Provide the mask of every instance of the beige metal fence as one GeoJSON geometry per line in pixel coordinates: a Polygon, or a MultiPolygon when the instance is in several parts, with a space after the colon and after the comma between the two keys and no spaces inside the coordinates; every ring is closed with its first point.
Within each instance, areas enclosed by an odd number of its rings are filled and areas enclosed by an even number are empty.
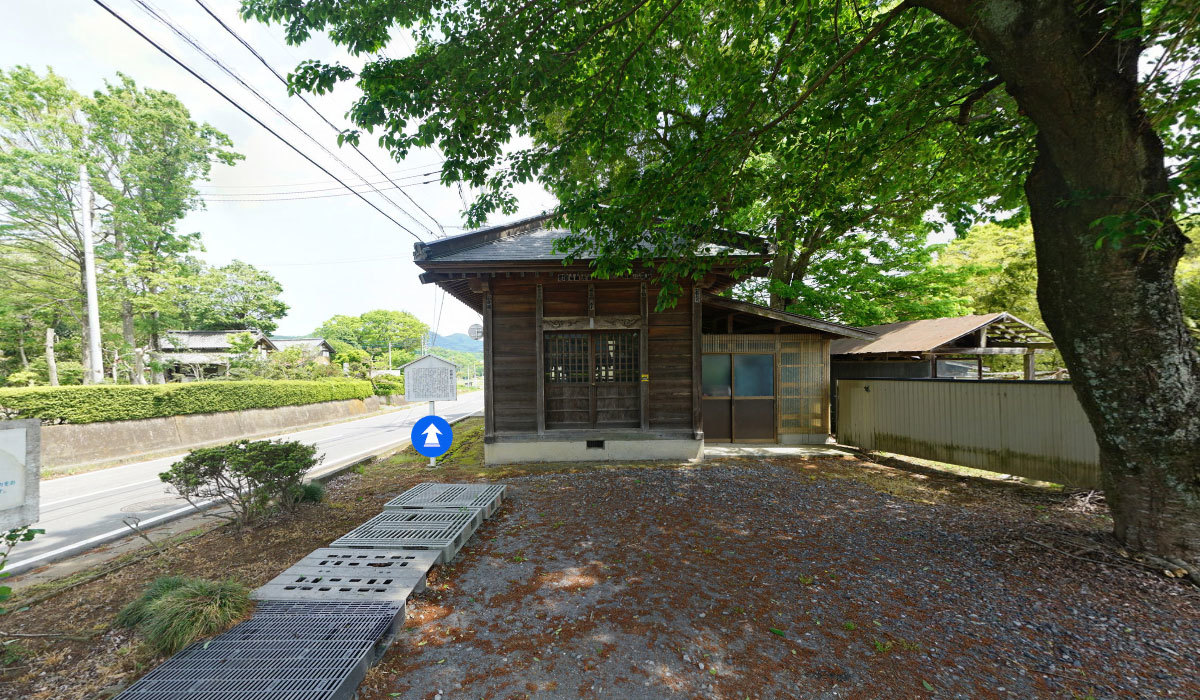
{"type": "Polygon", "coordinates": [[[1093,431],[1069,383],[953,380],[841,379],[838,384],[838,442],[849,445],[1082,487],[1099,487],[1098,446],[1093,431]]]}

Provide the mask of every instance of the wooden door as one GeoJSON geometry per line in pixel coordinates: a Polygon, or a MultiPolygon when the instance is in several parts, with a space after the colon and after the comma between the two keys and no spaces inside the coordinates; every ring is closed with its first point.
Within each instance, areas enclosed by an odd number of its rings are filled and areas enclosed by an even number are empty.
{"type": "Polygon", "coordinates": [[[641,421],[639,374],[639,337],[637,331],[580,331],[576,332],[548,332],[544,333],[545,413],[547,429],[582,429],[640,427],[641,421]]]}

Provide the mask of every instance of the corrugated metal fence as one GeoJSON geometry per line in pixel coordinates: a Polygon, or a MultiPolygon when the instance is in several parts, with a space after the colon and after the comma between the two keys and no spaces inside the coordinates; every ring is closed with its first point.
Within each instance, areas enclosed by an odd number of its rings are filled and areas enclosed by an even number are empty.
{"type": "Polygon", "coordinates": [[[837,382],[838,441],[843,444],[1082,487],[1100,486],[1097,440],[1069,382],[1035,382],[955,380],[843,379],[837,382]]]}

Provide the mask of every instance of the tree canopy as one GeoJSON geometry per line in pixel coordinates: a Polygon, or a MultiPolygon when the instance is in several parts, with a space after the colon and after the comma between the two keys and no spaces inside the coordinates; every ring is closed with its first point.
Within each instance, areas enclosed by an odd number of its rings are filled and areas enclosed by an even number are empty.
{"type": "Polygon", "coordinates": [[[193,257],[201,248],[201,234],[177,230],[183,216],[203,205],[195,184],[208,178],[213,163],[234,164],[242,157],[232,150],[229,138],[211,126],[193,120],[187,107],[169,92],[141,87],[122,74],[89,97],[79,94],[52,70],[43,75],[23,66],[0,72],[0,272],[0,372],[25,371],[46,349],[90,363],[86,350],[86,299],[84,291],[79,168],[86,165],[91,180],[103,357],[94,361],[118,366],[115,375],[138,381],[142,376],[137,349],[156,350],[162,333],[169,329],[257,328],[270,332],[287,308],[278,298],[282,290],[270,275],[240,262],[214,268],[193,257]],[[53,330],[53,342],[45,346],[46,329],[53,330]]]}
{"type": "Polygon", "coordinates": [[[409,312],[379,309],[366,312],[358,316],[336,315],[314,330],[313,334],[328,340],[341,355],[348,349],[356,349],[364,351],[386,369],[390,353],[391,367],[397,367],[415,358],[423,346],[423,342],[429,331],[428,325],[409,312]]]}
{"type": "Polygon", "coordinates": [[[695,255],[698,243],[730,243],[737,229],[758,233],[775,245],[770,292],[774,305],[786,304],[809,277],[806,257],[850,233],[890,246],[889,237],[912,234],[932,215],[964,232],[980,219],[1028,214],[1034,227],[1040,308],[1064,355],[1098,439],[1118,536],[1131,546],[1200,561],[1200,356],[1186,328],[1175,272],[1186,243],[1176,219],[1195,207],[1200,175],[1200,20],[1187,2],[1121,0],[905,0],[899,3],[676,0],[619,0],[603,3],[483,0],[243,0],[243,15],[285,25],[292,44],[319,32],[367,60],[362,69],[307,60],[290,78],[294,90],[325,92],[353,79],[363,95],[351,108],[351,141],[370,131],[399,159],[416,147],[436,145],[445,153],[444,182],[469,182],[483,191],[468,213],[476,224],[490,211],[513,209],[513,186],[537,179],[559,198],[558,217],[575,232],[564,244],[571,253],[596,255],[596,274],[626,273],[638,262],[653,265],[670,291],[703,274],[713,258],[695,255]],[[397,29],[412,31],[418,43],[415,54],[397,60],[380,54],[397,29]]]}

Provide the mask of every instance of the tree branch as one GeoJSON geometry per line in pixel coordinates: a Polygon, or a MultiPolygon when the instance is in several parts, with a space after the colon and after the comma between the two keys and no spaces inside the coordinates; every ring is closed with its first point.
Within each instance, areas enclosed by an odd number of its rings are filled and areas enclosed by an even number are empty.
{"type": "Polygon", "coordinates": [[[957,119],[953,121],[961,126],[968,125],[970,118],[970,114],[974,104],[991,92],[997,87],[1003,84],[1003,79],[999,77],[995,77],[981,85],[966,95],[963,100],[959,105],[959,114],[957,119]]]}

